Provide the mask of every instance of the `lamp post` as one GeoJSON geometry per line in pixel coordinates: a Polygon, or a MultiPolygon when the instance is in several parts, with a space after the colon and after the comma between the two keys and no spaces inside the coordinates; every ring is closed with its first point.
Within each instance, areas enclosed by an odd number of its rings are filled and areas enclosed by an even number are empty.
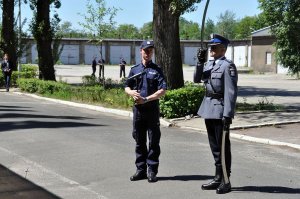
{"type": "MultiPolygon", "coordinates": [[[[18,59],[18,70],[19,74],[20,74],[21,68],[21,60],[20,60],[22,55],[21,50],[21,40],[22,36],[21,21],[21,0],[18,0],[19,4],[19,32],[18,47],[19,54],[18,59]]],[[[20,78],[20,75],[19,76],[18,74],[18,78],[20,78]]]]}

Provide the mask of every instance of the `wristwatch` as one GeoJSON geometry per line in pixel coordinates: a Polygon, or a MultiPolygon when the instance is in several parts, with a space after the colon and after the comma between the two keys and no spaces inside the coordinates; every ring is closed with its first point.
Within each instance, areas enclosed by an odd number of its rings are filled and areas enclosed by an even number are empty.
{"type": "Polygon", "coordinates": [[[143,97],[144,104],[145,103],[149,102],[147,101],[149,100],[145,97],[143,97]]]}

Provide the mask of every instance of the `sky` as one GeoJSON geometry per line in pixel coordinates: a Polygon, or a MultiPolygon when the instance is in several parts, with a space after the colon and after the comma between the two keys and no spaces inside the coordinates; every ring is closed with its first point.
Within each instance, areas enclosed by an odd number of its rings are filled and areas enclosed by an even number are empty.
{"type": "MultiPolygon", "coordinates": [[[[153,0],[106,0],[107,7],[113,7],[122,9],[117,12],[117,16],[113,19],[116,21],[117,25],[122,24],[132,24],[139,28],[140,28],[144,25],[142,24],[152,21],[153,0]]],[[[216,22],[218,16],[228,10],[236,14],[236,18],[240,19],[246,16],[253,16],[258,14],[261,12],[258,7],[258,0],[211,0],[208,8],[207,13],[206,19],[211,19],[216,22]]],[[[62,6],[57,11],[62,21],[68,21],[72,23],[72,28],[80,30],[83,28],[77,22],[84,22],[84,17],[77,13],[81,13],[86,14],[86,0],[61,0],[62,6]]],[[[184,14],[183,17],[189,21],[197,22],[197,23],[201,24],[203,12],[205,6],[206,0],[204,0],[200,3],[196,4],[197,8],[196,12],[184,14]]],[[[32,11],[30,10],[28,5],[22,5],[22,20],[25,16],[28,20],[32,18],[32,11]]]]}

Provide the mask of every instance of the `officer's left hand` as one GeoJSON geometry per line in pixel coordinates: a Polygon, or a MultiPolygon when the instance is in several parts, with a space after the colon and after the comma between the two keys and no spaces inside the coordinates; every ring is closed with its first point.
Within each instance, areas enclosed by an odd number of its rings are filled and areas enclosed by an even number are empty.
{"type": "Polygon", "coordinates": [[[232,124],[232,118],[228,117],[223,117],[222,120],[224,126],[230,126],[228,125],[232,124]]]}
{"type": "Polygon", "coordinates": [[[136,99],[135,100],[135,104],[144,104],[145,102],[143,98],[144,97],[140,97],[136,99]]]}

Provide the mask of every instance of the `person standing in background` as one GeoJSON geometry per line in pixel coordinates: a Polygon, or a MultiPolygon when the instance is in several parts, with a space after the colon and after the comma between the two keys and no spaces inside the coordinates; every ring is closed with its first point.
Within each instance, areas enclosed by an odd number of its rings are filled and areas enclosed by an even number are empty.
{"type": "Polygon", "coordinates": [[[125,78],[126,74],[125,76],[125,72],[126,60],[125,62],[124,58],[121,58],[119,66],[120,66],[120,77],[121,79],[123,73],[123,78],[125,78]]]}
{"type": "Polygon", "coordinates": [[[12,63],[9,59],[9,55],[8,54],[4,54],[3,60],[1,66],[2,71],[5,81],[5,87],[7,92],[9,91],[10,85],[11,76],[13,68],[14,68],[12,63]]]}
{"type": "Polygon", "coordinates": [[[102,78],[100,77],[104,78],[104,65],[105,61],[101,56],[99,60],[98,59],[99,69],[99,78],[102,78]]]}
{"type": "Polygon", "coordinates": [[[92,62],[92,74],[90,75],[95,76],[96,69],[97,61],[96,63],[96,58],[95,56],[92,62]]]}

